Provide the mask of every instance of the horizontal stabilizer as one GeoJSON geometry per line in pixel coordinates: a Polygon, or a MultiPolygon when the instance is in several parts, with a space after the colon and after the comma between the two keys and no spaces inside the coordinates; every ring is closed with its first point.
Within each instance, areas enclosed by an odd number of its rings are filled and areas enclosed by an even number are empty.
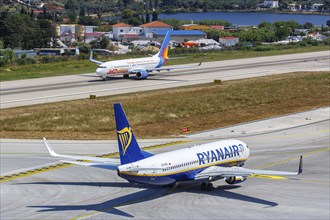
{"type": "Polygon", "coordinates": [[[81,160],[95,161],[103,163],[111,164],[117,166],[121,165],[120,164],[120,162],[118,159],[104,158],[95,157],[85,156],[79,156],[69,155],[57,154],[50,145],[46,139],[47,138],[43,138],[45,144],[50,154],[54,157],[66,158],[70,159],[81,160]]]}

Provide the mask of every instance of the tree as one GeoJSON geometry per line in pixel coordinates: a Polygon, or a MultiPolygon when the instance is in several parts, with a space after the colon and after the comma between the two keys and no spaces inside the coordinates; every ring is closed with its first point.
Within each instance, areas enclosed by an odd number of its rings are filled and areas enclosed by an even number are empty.
{"type": "Polygon", "coordinates": [[[75,22],[77,17],[77,15],[75,9],[70,9],[68,13],[69,20],[72,22],[75,22]]]}
{"type": "Polygon", "coordinates": [[[282,26],[277,28],[276,27],[275,33],[275,37],[276,35],[277,40],[282,40],[291,35],[292,33],[291,28],[287,26],[282,26]]]}
{"type": "Polygon", "coordinates": [[[220,37],[230,36],[230,33],[220,30],[214,29],[208,29],[204,31],[207,33],[207,38],[209,39],[213,39],[217,41],[218,41],[220,37]]]}
{"type": "Polygon", "coordinates": [[[0,67],[2,67],[9,63],[13,60],[14,54],[13,56],[13,51],[9,49],[5,49],[7,50],[0,50],[0,67]]]}
{"type": "Polygon", "coordinates": [[[4,44],[2,40],[0,38],[0,49],[4,49],[4,44]]]}
{"type": "Polygon", "coordinates": [[[42,19],[38,20],[32,19],[29,15],[23,14],[17,14],[11,15],[7,14],[0,18],[0,39],[2,39],[5,48],[15,48],[32,49],[36,47],[47,47],[52,38],[55,36],[55,28],[51,25],[51,21],[42,19]]]}
{"type": "Polygon", "coordinates": [[[129,18],[127,21],[127,23],[133,26],[138,26],[142,24],[141,19],[138,17],[134,17],[136,16],[129,18]]]}
{"type": "Polygon", "coordinates": [[[306,22],[303,26],[303,28],[307,29],[311,29],[315,26],[310,22],[306,22]]]}
{"type": "Polygon", "coordinates": [[[134,13],[132,9],[125,9],[122,13],[122,19],[124,19],[125,20],[130,18],[133,17],[134,13]]]}
{"type": "Polygon", "coordinates": [[[146,15],[146,23],[149,23],[150,21],[150,16],[148,12],[146,15]]]}
{"type": "Polygon", "coordinates": [[[81,16],[85,16],[86,12],[85,14],[85,10],[84,7],[81,7],[79,13],[80,18],[81,16]]]}
{"type": "Polygon", "coordinates": [[[56,36],[56,31],[50,20],[42,20],[42,19],[37,21],[38,33],[40,39],[40,43],[41,47],[48,47],[51,40],[52,42],[56,36]]]}
{"type": "MultiPolygon", "coordinates": [[[[26,16],[18,14],[12,15],[7,13],[3,15],[0,21],[0,38],[3,40],[5,48],[17,48],[21,47],[21,42],[26,31],[26,29],[29,23],[25,21],[28,19],[24,17],[26,16]]],[[[27,16],[29,19],[30,17],[27,16]]]]}
{"type": "Polygon", "coordinates": [[[264,21],[265,22],[261,22],[258,26],[259,29],[264,28],[270,29],[272,25],[270,22],[264,21]]]}
{"type": "Polygon", "coordinates": [[[99,3],[97,11],[97,15],[100,20],[101,20],[103,12],[103,8],[102,5],[103,7],[102,1],[103,3],[103,0],[99,0],[99,3]]]}
{"type": "Polygon", "coordinates": [[[200,21],[199,24],[204,25],[210,26],[211,25],[219,25],[227,27],[231,26],[231,23],[225,20],[203,20],[205,21],[200,21]]]}
{"type": "Polygon", "coordinates": [[[155,0],[154,4],[155,8],[158,8],[159,4],[158,0],[155,0]]]}
{"type": "Polygon", "coordinates": [[[100,49],[100,43],[96,40],[94,40],[89,43],[91,47],[91,49],[100,49]]]}
{"type": "Polygon", "coordinates": [[[78,24],[85,25],[96,26],[100,25],[100,23],[98,19],[97,18],[93,18],[89,16],[80,16],[78,20],[78,24]]]}
{"type": "Polygon", "coordinates": [[[142,24],[146,23],[144,16],[142,16],[144,15],[140,16],[141,25],[142,24]]]}
{"type": "Polygon", "coordinates": [[[277,21],[274,23],[275,27],[280,28],[278,27],[286,26],[290,28],[291,28],[291,30],[297,29],[302,27],[301,26],[298,22],[297,22],[293,20],[289,21],[277,21]]]}
{"type": "Polygon", "coordinates": [[[107,49],[110,41],[109,41],[108,37],[103,37],[100,42],[99,44],[102,50],[103,49],[107,49]]]}
{"type": "Polygon", "coordinates": [[[182,25],[182,21],[177,19],[171,18],[166,18],[168,19],[163,19],[162,22],[163,22],[172,26],[173,26],[173,28],[174,30],[178,30],[181,25],[182,25]]]}
{"type": "Polygon", "coordinates": [[[158,12],[154,11],[152,14],[152,21],[154,21],[158,20],[158,12]]]}
{"type": "Polygon", "coordinates": [[[75,10],[78,9],[78,3],[74,0],[69,0],[65,3],[64,8],[68,10],[73,10],[71,9],[75,10]]]}

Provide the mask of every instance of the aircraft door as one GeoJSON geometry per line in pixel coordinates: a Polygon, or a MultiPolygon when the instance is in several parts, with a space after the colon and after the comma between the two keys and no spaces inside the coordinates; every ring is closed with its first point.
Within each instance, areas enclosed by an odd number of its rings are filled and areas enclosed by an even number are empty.
{"type": "MultiPolygon", "coordinates": [[[[156,169],[152,169],[151,177],[150,181],[151,179],[151,182],[156,180],[157,174],[157,170],[156,169]]],[[[150,167],[154,168],[157,166],[153,165],[150,167]]]]}
{"type": "Polygon", "coordinates": [[[244,151],[244,146],[241,144],[239,144],[238,147],[239,157],[243,157],[244,151]]]}

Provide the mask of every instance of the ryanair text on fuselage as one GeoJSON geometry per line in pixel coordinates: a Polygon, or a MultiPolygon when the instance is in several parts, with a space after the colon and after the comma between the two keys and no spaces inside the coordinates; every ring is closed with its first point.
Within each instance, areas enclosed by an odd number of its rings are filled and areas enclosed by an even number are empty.
{"type": "Polygon", "coordinates": [[[240,155],[240,152],[243,152],[244,148],[242,144],[239,144],[239,146],[234,145],[217,149],[204,152],[198,153],[196,154],[198,158],[199,162],[199,165],[205,164],[207,160],[207,163],[210,163],[238,156],[240,155]]]}

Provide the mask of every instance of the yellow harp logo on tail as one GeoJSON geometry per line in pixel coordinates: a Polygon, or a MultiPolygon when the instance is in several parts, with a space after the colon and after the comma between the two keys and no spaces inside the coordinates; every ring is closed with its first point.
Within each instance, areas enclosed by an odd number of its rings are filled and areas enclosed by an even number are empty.
{"type": "Polygon", "coordinates": [[[121,129],[123,130],[117,131],[119,140],[121,144],[123,151],[123,155],[125,155],[125,153],[131,142],[132,138],[132,132],[130,127],[124,127],[126,128],[121,129]]]}

